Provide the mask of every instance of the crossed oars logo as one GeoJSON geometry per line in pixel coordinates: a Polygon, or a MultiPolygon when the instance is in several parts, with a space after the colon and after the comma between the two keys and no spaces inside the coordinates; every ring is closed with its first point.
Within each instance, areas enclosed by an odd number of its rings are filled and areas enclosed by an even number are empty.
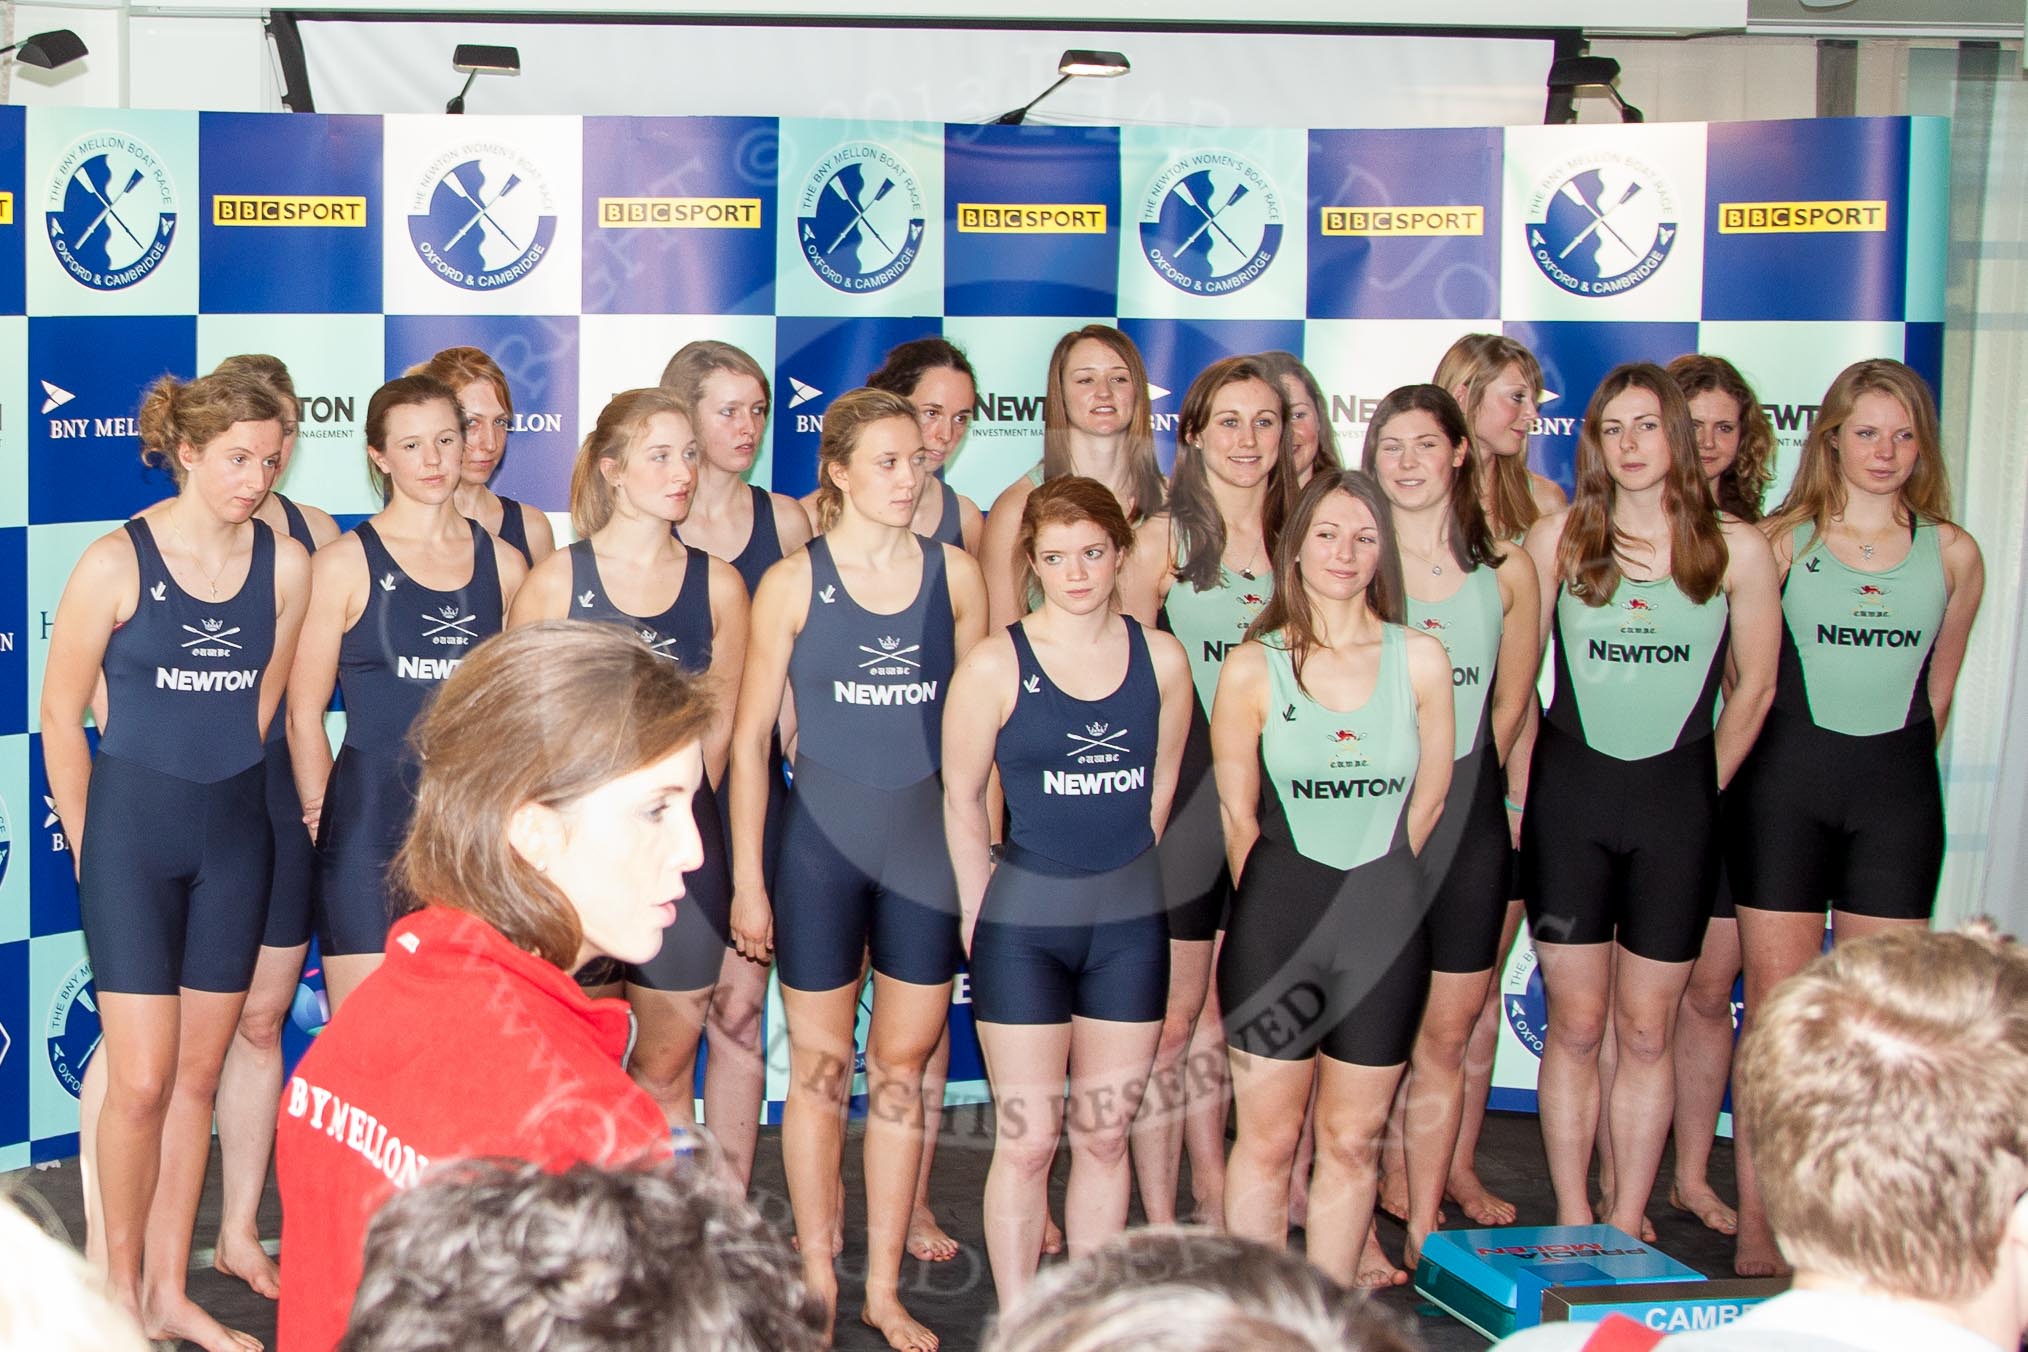
{"type": "Polygon", "coordinates": [[[482,219],[486,221],[519,252],[523,247],[491,214],[491,208],[497,205],[518,187],[522,180],[518,174],[512,172],[503,186],[489,199],[482,199],[465,185],[459,176],[460,166],[447,173],[443,182],[458,196],[474,207],[474,212],[464,225],[441,247],[446,254],[482,219]]]}

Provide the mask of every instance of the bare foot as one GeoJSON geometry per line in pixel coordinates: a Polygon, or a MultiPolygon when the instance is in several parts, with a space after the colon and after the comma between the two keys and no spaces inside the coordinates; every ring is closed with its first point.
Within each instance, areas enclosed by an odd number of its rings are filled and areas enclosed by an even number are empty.
{"type": "Polygon", "coordinates": [[[960,1244],[942,1229],[927,1206],[917,1206],[912,1213],[906,1243],[907,1253],[919,1260],[933,1262],[947,1262],[959,1253],[960,1244]]]}
{"type": "Polygon", "coordinates": [[[1517,1221],[1518,1211],[1514,1204],[1490,1192],[1474,1173],[1452,1173],[1445,1196],[1457,1202],[1463,1212],[1474,1224],[1484,1227],[1510,1226],[1517,1221]]]}
{"type": "Polygon", "coordinates": [[[939,1345],[939,1337],[910,1316],[894,1295],[880,1297],[869,1297],[862,1308],[861,1319],[863,1323],[880,1331],[891,1347],[901,1352],[935,1352],[939,1345]]]}
{"type": "Polygon", "coordinates": [[[1735,1252],[1734,1269],[1737,1275],[1743,1277],[1773,1277],[1790,1275],[1793,1269],[1772,1246],[1765,1247],[1742,1235],[1735,1252]]]}
{"type": "Polygon", "coordinates": [[[1406,1222],[1408,1218],[1408,1191],[1405,1173],[1383,1173],[1376,1200],[1379,1209],[1398,1220],[1406,1222]]]}
{"type": "Polygon", "coordinates": [[[1669,1197],[1670,1205],[1677,1210],[1695,1215],[1707,1228],[1724,1235],[1736,1235],[1738,1228],[1736,1211],[1722,1201],[1708,1184],[1695,1188],[1688,1188],[1679,1183],[1672,1186],[1669,1197]]]}
{"type": "Polygon", "coordinates": [[[279,1295],[279,1268],[254,1237],[247,1235],[230,1236],[221,1233],[217,1241],[213,1266],[220,1273],[242,1280],[261,1296],[275,1301],[279,1295]]]}
{"type": "MultiPolygon", "coordinates": [[[[831,1253],[834,1258],[842,1254],[843,1246],[842,1228],[833,1228],[831,1240],[831,1253]]],[[[801,1253],[801,1241],[799,1235],[791,1234],[790,1239],[792,1250],[801,1253]]]]}
{"type": "Polygon", "coordinates": [[[1362,1288],[1383,1288],[1402,1285],[1408,1281],[1408,1273],[1394,1265],[1382,1249],[1376,1233],[1370,1228],[1355,1277],[1355,1285],[1362,1288]]]}
{"type": "Polygon", "coordinates": [[[1045,1255],[1056,1255],[1064,1252],[1066,1245],[1064,1232],[1053,1216],[1045,1212],[1045,1227],[1041,1252],[1045,1255]]]}
{"type": "Polygon", "coordinates": [[[142,1323],[146,1336],[152,1341],[188,1341],[210,1352],[262,1352],[264,1344],[249,1334],[226,1327],[180,1292],[175,1292],[147,1300],[142,1323]]]}

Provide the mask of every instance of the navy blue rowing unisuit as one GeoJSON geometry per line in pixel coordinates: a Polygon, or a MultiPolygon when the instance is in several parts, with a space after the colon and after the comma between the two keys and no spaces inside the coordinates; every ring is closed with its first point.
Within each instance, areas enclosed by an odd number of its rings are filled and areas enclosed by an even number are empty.
{"type": "Polygon", "coordinates": [[[532,568],[534,562],[528,540],[526,525],[519,502],[503,495],[498,495],[503,511],[501,527],[497,533],[499,540],[517,550],[532,568]]]}
{"type": "Polygon", "coordinates": [[[503,603],[492,539],[477,522],[470,522],[474,563],[468,582],[457,590],[439,591],[415,583],[392,557],[369,521],[355,527],[370,573],[367,604],[340,642],[338,681],[347,715],[345,736],[325,791],[320,818],[318,935],[326,956],[381,953],[393,911],[393,891],[385,874],[413,813],[417,769],[404,744],[409,728],[430,697],[474,645],[502,628],[503,603]]]}
{"type": "MultiPolygon", "coordinates": [[[[784,557],[774,518],[772,496],[768,491],[748,484],[752,509],[752,523],[747,541],[738,554],[727,560],[740,575],[751,598],[767,569],[784,557]]],[[[763,834],[763,870],[767,888],[772,894],[775,865],[778,856],[781,827],[787,796],[783,754],[778,734],[771,735],[769,770],[769,791],[763,834]]],[[[680,530],[672,527],[672,532],[680,536],[680,530]]]]}
{"type": "Polygon", "coordinates": [[[264,754],[258,715],[260,687],[276,642],[275,546],[272,530],[255,520],[247,578],[232,598],[204,602],[184,591],[169,572],[146,519],[125,523],[138,565],[139,591],[135,612],[108,638],[103,661],[108,713],[91,773],[80,853],[80,913],[96,980],[101,991],[174,995],[179,988],[241,992],[249,986],[266,916],[272,852],[263,792],[264,754]]]}
{"type": "MultiPolygon", "coordinates": [[[[685,876],[686,893],[677,906],[677,922],[665,933],[661,951],[647,963],[624,967],[625,980],[646,988],[665,991],[695,991],[714,987],[730,940],[729,919],[731,891],[723,820],[713,789],[707,779],[692,797],[694,817],[705,850],[702,865],[685,876]]],[[[658,616],[640,617],[621,610],[605,591],[592,542],[585,538],[569,546],[573,579],[568,617],[578,620],[617,623],[632,629],[652,651],[699,675],[708,670],[713,656],[713,628],[709,592],[710,557],[701,549],[686,548],[679,589],[671,605],[658,616]]]]}
{"type": "MultiPolygon", "coordinates": [[[[310,936],[315,864],[313,845],[305,825],[286,742],[286,701],[279,704],[269,727],[266,743],[265,795],[275,842],[268,911],[262,946],[291,949],[306,944],[310,936]]],[[[289,535],[309,553],[315,553],[316,542],[303,511],[279,492],[272,494],[283,510],[289,535]]]]}
{"type": "Polygon", "coordinates": [[[1154,1022],[1164,1015],[1169,977],[1169,935],[1150,812],[1161,711],[1160,691],[1142,627],[1128,618],[1128,667],[1118,688],[1098,700],[1077,699],[1061,690],[1040,663],[1021,622],[1009,627],[1020,679],[1014,708],[998,734],[995,756],[1008,808],[1008,849],[989,882],[974,932],[970,968],[976,1018],[993,1023],[1056,1024],[1078,1017],[1124,1022],[1154,1022]]]}
{"type": "Polygon", "coordinates": [[[797,755],[774,892],[776,954],[782,983],[798,990],[833,990],[858,980],[862,953],[870,949],[875,971],[917,985],[950,981],[958,959],[956,890],[943,834],[940,771],[942,702],[955,664],[954,620],[942,545],[918,536],[922,559],[918,592],[908,607],[891,615],[864,610],[846,590],[823,536],[808,545],[812,577],[808,613],[788,665],[798,724],[797,755]]]}

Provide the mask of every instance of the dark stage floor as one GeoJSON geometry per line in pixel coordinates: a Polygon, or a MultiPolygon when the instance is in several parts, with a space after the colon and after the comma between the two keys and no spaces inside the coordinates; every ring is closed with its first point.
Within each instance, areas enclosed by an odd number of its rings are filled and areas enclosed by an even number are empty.
{"type": "MultiPolygon", "coordinates": [[[[939,1220],[964,1246],[957,1259],[941,1265],[906,1261],[903,1273],[905,1296],[913,1313],[938,1332],[953,1352],[974,1348],[995,1303],[977,1216],[991,1140],[990,1118],[985,1109],[964,1108],[946,1114],[933,1194],[939,1220]]],[[[1488,1186],[1520,1206],[1522,1223],[1548,1224],[1554,1213],[1535,1118],[1494,1114],[1485,1126],[1482,1171],[1488,1186]]],[[[242,1328],[273,1344],[276,1308],[239,1282],[214,1273],[207,1264],[219,1205],[216,1154],[195,1241],[205,1266],[190,1275],[191,1296],[231,1326],[242,1328]]],[[[848,1151],[848,1243],[839,1264],[843,1292],[837,1346],[842,1349],[884,1349],[880,1335],[858,1323],[857,1279],[863,1271],[864,1249],[858,1205],[859,1163],[857,1130],[848,1151]]],[[[1667,1160],[1652,1216],[1663,1250],[1710,1275],[1730,1274],[1731,1242],[1666,1206],[1667,1160]]],[[[0,1176],[0,1185],[31,1188],[43,1196],[74,1241],[82,1242],[83,1230],[78,1168],[69,1160],[58,1166],[0,1176]]],[[[1405,1288],[1382,1294],[1384,1303],[1412,1317],[1430,1349],[1483,1349],[1486,1342],[1471,1330],[1434,1311],[1426,1311],[1405,1288]]],[[[788,1210],[776,1129],[766,1131],[752,1194],[765,1215],[786,1229],[788,1210]]],[[[1714,1152],[1711,1175],[1722,1195],[1732,1194],[1732,1152],[1723,1141],[1714,1152]]],[[[262,1235],[271,1239],[279,1234],[279,1209],[271,1188],[262,1213],[262,1235]]],[[[1398,1256],[1402,1227],[1383,1215],[1380,1233],[1390,1252],[1398,1256]]],[[[1068,1160],[1059,1156],[1056,1185],[1058,1201],[1068,1160]]]]}

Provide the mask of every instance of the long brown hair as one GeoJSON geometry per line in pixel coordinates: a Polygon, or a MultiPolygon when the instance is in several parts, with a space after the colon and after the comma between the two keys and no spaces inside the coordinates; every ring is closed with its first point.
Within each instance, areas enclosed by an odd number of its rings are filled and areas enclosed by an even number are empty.
{"type": "Polygon", "coordinates": [[[889,391],[863,387],[848,391],[834,399],[824,414],[816,468],[817,482],[816,506],[818,533],[827,532],[837,523],[843,508],[843,494],[830,475],[831,466],[847,466],[867,425],[890,418],[904,419],[913,427],[918,424],[914,405],[904,397],[889,391]]]}
{"type": "Polygon", "coordinates": [[[1318,470],[1295,502],[1275,550],[1273,587],[1268,603],[1248,628],[1246,639],[1257,640],[1281,631],[1299,688],[1303,688],[1302,667],[1309,653],[1319,646],[1311,604],[1302,584],[1300,561],[1301,548],[1321,503],[1332,493],[1342,492],[1365,504],[1373,516],[1379,536],[1380,556],[1375,574],[1365,590],[1367,609],[1385,623],[1403,624],[1406,611],[1406,594],[1389,503],[1377,482],[1362,470],[1318,470]]]}
{"type": "Polygon", "coordinates": [[[1024,505],[1016,543],[1017,557],[1024,563],[1023,588],[1026,593],[1035,585],[1034,553],[1040,530],[1049,525],[1071,525],[1089,521],[1098,526],[1123,558],[1133,550],[1134,532],[1111,489],[1093,479],[1079,475],[1067,475],[1045,481],[1028,495],[1024,505]]]}
{"type": "Polygon", "coordinates": [[[1044,439],[1043,472],[1045,480],[1076,472],[1069,447],[1071,431],[1064,388],[1069,351],[1080,341],[1091,338],[1109,347],[1128,370],[1135,401],[1124,434],[1125,457],[1134,500],[1129,510],[1129,521],[1135,525],[1162,510],[1165,499],[1165,484],[1156,455],[1145,366],[1137,347],[1125,333],[1111,326],[1093,324],[1065,333],[1057,343],[1048,362],[1044,406],[1044,439]]]}
{"type": "MultiPolygon", "coordinates": [[[[1236,356],[1216,361],[1197,376],[1184,396],[1178,422],[1177,449],[1169,503],[1176,578],[1202,591],[1219,586],[1221,558],[1226,544],[1226,525],[1212,496],[1201,450],[1192,443],[1209,424],[1214,397],[1225,387],[1248,380],[1260,381],[1271,390],[1278,405],[1285,411],[1286,400],[1280,385],[1268,377],[1262,364],[1253,356],[1236,356]]],[[[1295,497],[1295,477],[1288,424],[1283,416],[1275,461],[1268,473],[1262,511],[1262,547],[1272,559],[1295,497]]]]}
{"type": "Polygon", "coordinates": [[[1317,430],[1316,458],[1312,468],[1313,474],[1319,468],[1334,470],[1343,468],[1338,442],[1325,396],[1313,372],[1293,354],[1283,350],[1269,350],[1256,355],[1256,359],[1268,374],[1271,383],[1280,388],[1284,379],[1294,380],[1303,388],[1316,414],[1317,430]]]}
{"type": "Polygon", "coordinates": [[[613,397],[601,411],[592,431],[585,437],[574,465],[570,490],[570,512],[573,530],[581,538],[591,536],[611,519],[617,492],[604,474],[601,462],[612,461],[617,469],[624,469],[631,453],[654,416],[668,412],[682,419],[688,436],[692,435],[687,403],[672,391],[658,386],[625,391],[613,397]]]}
{"type": "Polygon", "coordinates": [[[1437,421],[1440,431],[1453,450],[1463,446],[1466,453],[1464,462],[1450,471],[1448,540],[1454,560],[1466,573],[1497,560],[1497,546],[1478,495],[1473,465],[1473,454],[1464,414],[1454,398],[1438,384],[1400,386],[1381,401],[1368,424],[1361,469],[1377,481],[1376,466],[1382,430],[1390,420],[1412,411],[1426,412],[1437,421]]]}
{"type": "Polygon", "coordinates": [[[442,382],[455,393],[478,381],[484,381],[494,386],[504,412],[511,418],[513,414],[511,390],[504,372],[495,359],[483,350],[472,346],[458,346],[441,350],[426,362],[412,367],[404,374],[431,376],[442,382]]]}
{"type": "MultiPolygon", "coordinates": [[[[1441,358],[1432,382],[1451,392],[1464,391],[1458,400],[1465,414],[1468,433],[1490,386],[1509,365],[1517,367],[1523,380],[1539,395],[1543,381],[1540,362],[1524,344],[1503,335],[1480,333],[1461,336],[1441,358]]],[[[1508,458],[1483,451],[1474,440],[1472,462],[1486,503],[1488,524],[1497,537],[1511,540],[1525,533],[1541,515],[1535,499],[1525,452],[1508,458]]]]}
{"type": "Polygon", "coordinates": [[[477,644],[444,682],[408,737],[423,770],[412,825],[390,869],[410,899],[469,912],[495,927],[513,944],[569,971],[584,941],[576,910],[567,897],[508,843],[508,824],[515,810],[530,802],[561,809],[618,777],[652,764],[702,736],[713,716],[714,699],[706,682],[655,656],[630,630],[617,625],[553,619],[519,627],[477,644]]]}
{"type": "Polygon", "coordinates": [[[1671,524],[1671,578],[1688,599],[1700,604],[1709,600],[1722,584],[1730,557],[1701,473],[1686,400],[1665,369],[1646,361],[1615,366],[1595,390],[1580,427],[1576,455],[1576,488],[1557,549],[1558,576],[1575,596],[1591,607],[1609,604],[1621,579],[1619,548],[1626,538],[1612,521],[1618,487],[1609,473],[1598,430],[1605,406],[1628,390],[1639,388],[1656,396],[1670,453],[1670,467],[1662,482],[1662,506],[1671,524]]]}
{"type": "Polygon", "coordinates": [[[201,455],[206,446],[240,422],[282,421],[287,410],[278,391],[268,380],[246,373],[215,373],[184,382],[166,374],[150,386],[139,409],[137,419],[144,464],[165,469],[180,490],[189,473],[176,452],[185,444],[201,455]]]}
{"type": "Polygon", "coordinates": [[[1812,532],[1805,549],[1823,533],[1831,519],[1846,508],[1846,489],[1832,442],[1861,395],[1872,392],[1896,399],[1908,414],[1918,447],[1914,467],[1899,493],[1900,507],[1917,519],[1943,524],[1951,521],[1951,497],[1947,469],[1943,461],[1934,402],[1927,384],[1913,369],[1898,361],[1881,357],[1850,364],[1831,383],[1804,445],[1796,474],[1785,500],[1769,519],[1768,532],[1773,539],[1808,523],[1812,532]]]}
{"type": "Polygon", "coordinates": [[[1772,476],[1772,460],[1775,444],[1772,426],[1755,392],[1734,365],[1724,357],[1693,352],[1676,357],[1666,368],[1687,401],[1705,393],[1716,392],[1732,399],[1740,409],[1737,457],[1712,486],[1717,507],[1749,523],[1762,519],[1762,500],[1772,476]]]}

